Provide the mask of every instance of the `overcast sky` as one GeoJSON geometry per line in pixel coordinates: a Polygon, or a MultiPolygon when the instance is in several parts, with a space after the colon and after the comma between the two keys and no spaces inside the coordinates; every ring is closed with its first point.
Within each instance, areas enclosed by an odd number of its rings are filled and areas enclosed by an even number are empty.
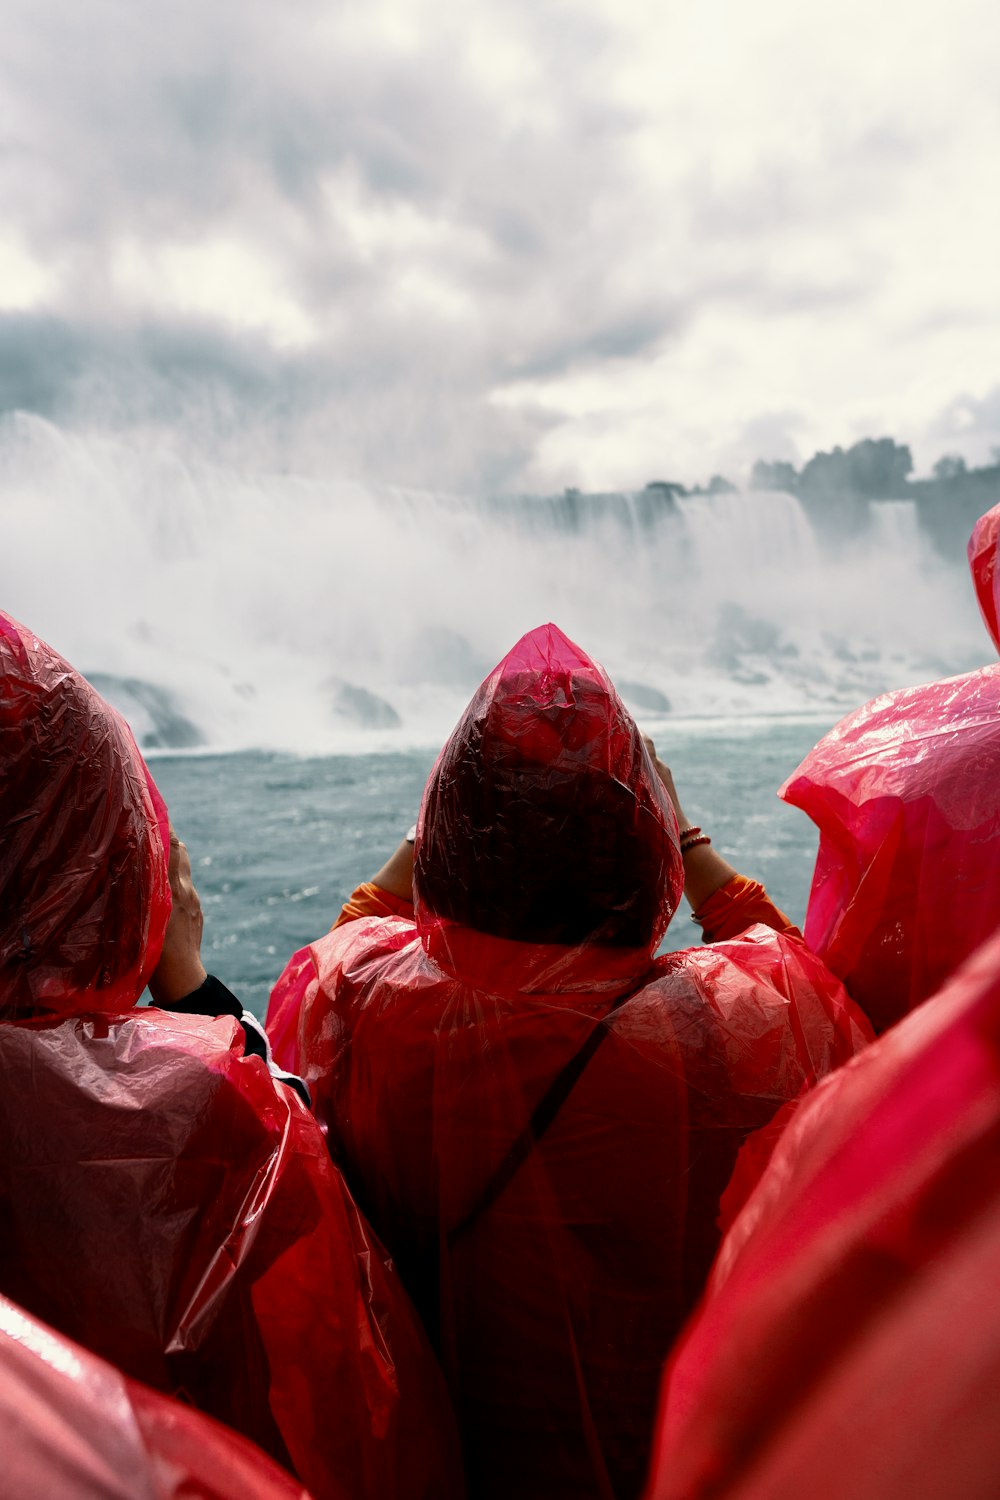
{"type": "Polygon", "coordinates": [[[0,72],[0,411],[24,407],[66,423],[87,421],[211,431],[297,467],[328,465],[358,477],[464,490],[635,486],[653,478],[741,477],[755,457],[807,459],[815,449],[886,433],[911,444],[920,470],[948,450],[981,464],[1000,443],[1000,13],[996,0],[492,0],[5,0],[0,72]]]}

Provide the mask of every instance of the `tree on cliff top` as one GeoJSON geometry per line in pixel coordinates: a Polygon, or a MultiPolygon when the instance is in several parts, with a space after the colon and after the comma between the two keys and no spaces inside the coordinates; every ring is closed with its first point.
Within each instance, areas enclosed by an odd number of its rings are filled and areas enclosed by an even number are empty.
{"type": "Polygon", "coordinates": [[[897,444],[891,437],[877,439],[865,438],[846,450],[838,445],[830,452],[817,452],[798,473],[791,462],[757,460],[751,472],[751,488],[755,490],[777,490],[817,497],[846,494],[869,498],[905,496],[907,492],[907,479],[913,468],[912,456],[908,446],[897,444]]]}
{"type": "Polygon", "coordinates": [[[751,473],[750,485],[752,490],[780,491],[796,494],[799,484],[799,475],[793,464],[786,461],[770,461],[758,460],[754,463],[751,473]]]}
{"type": "Polygon", "coordinates": [[[934,478],[940,481],[946,481],[961,477],[968,472],[965,459],[961,455],[945,454],[934,465],[932,471],[934,478]]]}
{"type": "Polygon", "coordinates": [[[868,498],[899,496],[907,494],[907,479],[913,468],[912,456],[909,448],[887,437],[878,439],[866,438],[845,451],[837,445],[830,453],[818,452],[805,466],[800,477],[801,491],[811,495],[849,493],[868,498]]]}

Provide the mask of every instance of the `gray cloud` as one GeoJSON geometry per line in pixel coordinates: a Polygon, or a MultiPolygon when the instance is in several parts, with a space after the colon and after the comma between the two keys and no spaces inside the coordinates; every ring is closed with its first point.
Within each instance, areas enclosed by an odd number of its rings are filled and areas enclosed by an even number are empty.
{"type": "Polygon", "coordinates": [[[871,212],[884,213],[888,202],[896,199],[906,181],[906,169],[918,162],[924,146],[915,129],[908,132],[889,122],[852,122],[840,115],[828,118],[819,125],[823,140],[821,169],[810,155],[802,155],[795,134],[768,150],[737,184],[719,181],[712,162],[700,153],[692,162],[684,197],[690,205],[693,231],[709,240],[731,236],[746,243],[803,228],[828,228],[834,236],[847,219],[871,212]]]}
{"type": "Polygon", "coordinates": [[[790,267],[780,254],[798,236],[837,244],[846,223],[868,225],[902,199],[927,143],[920,119],[887,103],[875,112],[826,104],[764,139],[741,173],[725,168],[707,124],[726,107],[721,94],[692,119],[692,97],[674,82],[672,135],[646,96],[608,83],[622,40],[615,21],[567,0],[511,0],[500,12],[447,0],[380,30],[377,8],[302,0],[279,11],[270,0],[175,0],[169,7],[127,6],[104,0],[10,0],[0,63],[0,186],[7,225],[54,276],[55,290],[34,312],[0,318],[0,402],[68,420],[176,421],[193,413],[235,435],[241,420],[285,448],[355,464],[380,477],[490,486],[520,483],[555,416],[498,403],[512,384],[551,386],[564,376],[608,370],[609,382],[668,357],[714,309],[760,325],[842,312],[860,317],[893,279],[885,236],[860,241],[824,271],[801,252],[790,267]],[[315,344],[290,352],[274,332],[238,332],[216,308],[170,312],[169,299],[147,306],[124,291],[114,268],[124,246],[142,266],[167,245],[197,247],[222,239],[254,248],[308,317],[315,344]],[[490,40],[472,46],[477,19],[512,51],[491,73],[490,40]],[[648,166],[653,118],[667,159],[662,182],[648,166]]]}
{"type": "Polygon", "coordinates": [[[199,324],[119,328],[63,320],[49,315],[0,314],[0,412],[21,409],[64,421],[92,415],[101,403],[101,392],[117,406],[116,415],[125,421],[172,420],[181,414],[198,392],[226,391],[234,402],[251,410],[299,402],[309,384],[309,372],[279,363],[265,344],[233,339],[199,324]]]}
{"type": "Polygon", "coordinates": [[[328,8],[312,2],[297,7],[298,24],[275,25],[272,5],[226,1],[206,8],[185,2],[157,11],[92,6],[20,7],[0,76],[19,130],[0,157],[0,187],[29,246],[61,275],[61,290],[39,317],[3,321],[0,388],[3,403],[69,418],[114,408],[115,416],[172,419],[192,407],[245,411],[248,421],[306,425],[331,404],[359,403],[355,425],[383,468],[392,452],[406,470],[401,433],[389,434],[391,410],[419,443],[414,408],[426,423],[430,393],[452,413],[438,420],[437,453],[453,455],[440,480],[495,482],[500,466],[515,477],[542,422],[537,414],[516,418],[491,406],[491,393],[514,375],[553,374],[585,364],[640,355],[656,344],[676,318],[652,296],[615,290],[602,273],[614,225],[585,237],[596,201],[614,184],[618,143],[631,126],[628,111],[600,103],[593,82],[595,26],[561,9],[538,21],[526,5],[520,14],[552,90],[553,116],[542,128],[491,99],[463,65],[461,20],[442,26],[410,56],[354,34],[348,13],[331,35],[328,8]],[[284,354],[267,342],[181,317],[169,326],[122,306],[107,272],[116,245],[198,244],[219,232],[262,247],[316,314],[319,343],[310,354],[284,354]],[[428,244],[394,243],[391,228],[373,253],[355,243],[339,184],[351,179],[389,212],[404,211],[428,227],[428,244]],[[414,266],[470,299],[471,316],[456,322],[398,302],[399,273],[414,266]],[[471,452],[450,436],[456,412],[463,412],[471,452]],[[507,463],[499,465],[493,448],[516,428],[507,463]],[[478,466],[470,445],[495,431],[478,466]]]}
{"type": "Polygon", "coordinates": [[[551,377],[652,352],[668,334],[675,332],[684,324],[682,312],[654,306],[651,302],[648,307],[609,316],[604,309],[589,307],[575,326],[570,326],[538,339],[531,352],[511,360],[508,369],[511,380],[551,377]]]}
{"type": "Polygon", "coordinates": [[[551,425],[552,417],[495,408],[482,400],[483,377],[462,389],[462,371],[428,361],[421,382],[412,379],[416,349],[400,351],[386,334],[338,352],[279,353],[262,338],[237,338],[208,324],[194,322],[110,327],[43,316],[0,314],[0,414],[22,409],[68,425],[167,428],[193,442],[209,440],[213,451],[281,467],[288,463],[325,473],[332,462],[380,481],[436,487],[514,489],[539,436],[551,425]]]}
{"type": "MultiPolygon", "coordinates": [[[[66,1],[40,10],[21,5],[21,46],[0,65],[12,115],[21,122],[18,139],[7,143],[3,172],[26,221],[38,237],[99,238],[125,225],[205,231],[213,223],[248,216],[259,234],[261,201],[274,198],[290,213],[312,214],[322,176],[350,163],[372,190],[485,226],[530,222],[534,211],[555,214],[584,210],[601,171],[601,143],[628,123],[623,112],[597,106],[585,93],[583,75],[553,91],[561,123],[550,135],[512,127],[461,66],[460,34],[429,35],[411,58],[353,38],[348,11],[333,37],[329,35],[329,9],[314,0],[297,6],[296,24],[275,25],[274,7],[260,0],[204,7],[182,2],[160,11],[72,5],[66,1]]],[[[559,68],[573,61],[566,34],[549,29],[547,46],[559,50],[559,68]]]]}
{"type": "Polygon", "coordinates": [[[786,461],[798,464],[804,459],[798,437],[805,425],[802,414],[794,410],[787,409],[763,413],[745,425],[733,449],[731,461],[743,466],[750,465],[759,457],[767,461],[786,461]]]}
{"type": "Polygon", "coordinates": [[[273,7],[254,1],[203,8],[181,3],[165,14],[87,7],[87,22],[68,4],[20,14],[20,48],[0,64],[22,131],[0,160],[0,184],[36,254],[61,269],[61,291],[43,314],[0,324],[0,398],[64,419],[173,420],[191,409],[299,430],[354,428],[348,447],[385,474],[395,458],[401,479],[421,466],[445,484],[516,482],[537,436],[553,419],[497,408],[491,394],[510,381],[645,356],[677,326],[680,315],[658,290],[616,285],[605,269],[610,247],[625,262],[613,210],[600,222],[594,206],[614,200],[619,144],[633,126],[630,111],[602,102],[595,80],[601,28],[558,7],[540,19],[525,4],[519,13],[542,77],[551,80],[552,116],[541,125],[490,98],[462,64],[462,27],[444,25],[409,56],[358,38],[347,23],[317,42],[328,8],[310,2],[299,8],[300,25],[273,26],[273,7]],[[118,242],[197,244],[218,231],[263,247],[316,316],[319,341],[307,354],[281,352],[263,336],[237,336],[213,319],[158,321],[120,304],[107,269],[118,242]],[[390,213],[410,214],[427,227],[428,243],[395,243],[391,227],[373,253],[355,243],[343,188],[352,181],[390,213]],[[469,317],[443,319],[430,308],[399,305],[399,274],[415,268],[469,299],[469,317]]]}
{"type": "Polygon", "coordinates": [[[944,452],[965,452],[974,464],[991,464],[1000,461],[1000,383],[981,396],[965,393],[953,398],[928,427],[923,446],[924,456],[928,463],[944,452]]]}

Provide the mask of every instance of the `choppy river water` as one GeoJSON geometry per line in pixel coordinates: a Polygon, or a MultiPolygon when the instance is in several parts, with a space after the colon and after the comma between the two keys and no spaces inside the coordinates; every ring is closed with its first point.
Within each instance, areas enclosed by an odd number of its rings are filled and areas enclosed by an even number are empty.
{"type": "MultiPolygon", "coordinates": [[[[267,752],[155,756],[150,765],[189,850],[205,913],[205,961],[256,1013],[263,1013],[271,985],[292,951],[326,931],[351,888],[374,872],[414,820],[434,749],[391,753],[300,758],[267,752]]],[[[682,723],[658,737],[658,750],[671,765],[686,811],[709,831],[719,849],[742,871],[762,880],[789,916],[803,920],[816,846],[815,831],[803,814],[779,802],[775,790],[829,725],[829,718],[682,723]]],[[[698,938],[685,909],[676,916],[667,935],[667,947],[684,947],[698,938]]]]}

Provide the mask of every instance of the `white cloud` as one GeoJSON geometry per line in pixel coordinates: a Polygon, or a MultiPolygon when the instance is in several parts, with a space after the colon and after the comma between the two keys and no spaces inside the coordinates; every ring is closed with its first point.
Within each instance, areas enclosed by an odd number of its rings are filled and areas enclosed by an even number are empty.
{"type": "Polygon", "coordinates": [[[43,264],[14,239],[0,239],[0,311],[25,311],[41,306],[52,297],[58,287],[58,276],[52,268],[43,264]]]}
{"type": "Polygon", "coordinates": [[[185,244],[123,242],[112,251],[110,280],[125,306],[147,317],[151,312],[165,318],[202,316],[238,330],[245,329],[269,334],[278,349],[314,343],[317,332],[306,308],[297,302],[279,267],[247,242],[220,236],[185,244]]]}
{"type": "MultiPolygon", "coordinates": [[[[199,348],[213,389],[229,377],[232,406],[259,424],[270,380],[288,446],[296,447],[285,359],[302,355],[293,383],[310,453],[316,429],[362,435],[334,452],[337,462],[378,465],[383,479],[435,475],[440,483],[628,484],[665,469],[686,480],[751,461],[759,420],[781,412],[780,431],[802,449],[854,439],[875,424],[927,456],[959,394],[984,403],[998,384],[1000,115],[995,86],[1000,27],[994,0],[846,0],[803,7],[799,0],[706,0],[689,7],[638,0],[375,0],[332,7],[310,0],[279,10],[261,0],[181,0],[167,8],[11,0],[0,67],[4,236],[0,252],[0,310],[46,314],[69,330],[79,370],[119,338],[112,364],[134,381],[153,324],[157,350],[197,320],[182,389],[196,387],[199,348]]],[[[36,360],[22,386],[57,405],[57,372],[41,380],[36,360]]],[[[17,399],[14,354],[5,365],[3,392],[17,399]]],[[[152,373],[161,397],[170,378],[161,360],[152,373]]]]}

